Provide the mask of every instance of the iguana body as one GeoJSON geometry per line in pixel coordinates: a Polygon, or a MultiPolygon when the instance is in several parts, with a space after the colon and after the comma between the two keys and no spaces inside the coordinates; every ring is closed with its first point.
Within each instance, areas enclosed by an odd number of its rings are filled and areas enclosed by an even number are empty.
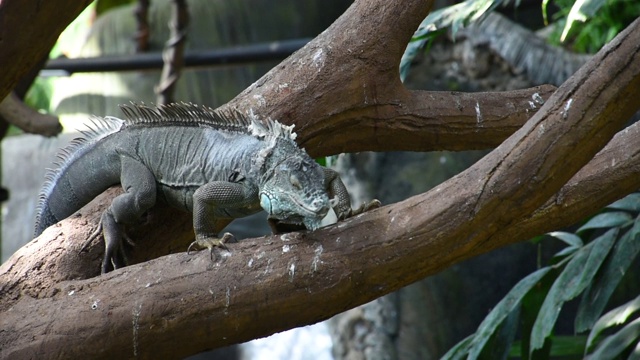
{"type": "Polygon", "coordinates": [[[303,224],[309,229],[316,229],[331,206],[340,220],[352,214],[348,193],[336,173],[320,166],[295,144],[292,128],[271,120],[261,122],[253,116],[244,116],[238,113],[219,113],[208,108],[187,104],[173,105],[155,108],[139,105],[122,107],[126,120],[111,118],[93,118],[93,126],[61,152],[58,169],[50,171],[42,191],[36,225],[36,237],[49,226],[71,215],[110,186],[120,183],[125,191],[115,199],[102,216],[101,225],[106,247],[102,268],[103,272],[125,265],[121,246],[124,235],[123,225],[138,222],[143,213],[155,205],[156,200],[163,200],[175,207],[193,212],[194,229],[198,243],[221,244],[216,234],[231,220],[249,215],[265,209],[271,219],[286,223],[303,224]]]}

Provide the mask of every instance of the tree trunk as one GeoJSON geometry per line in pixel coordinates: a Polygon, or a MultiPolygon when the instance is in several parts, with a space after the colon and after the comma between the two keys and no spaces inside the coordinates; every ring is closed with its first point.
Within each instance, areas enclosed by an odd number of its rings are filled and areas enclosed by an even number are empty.
{"type": "Polygon", "coordinates": [[[62,32],[70,22],[74,20],[92,0],[83,0],[26,1],[20,0],[2,0],[0,4],[0,45],[2,49],[0,53],[0,65],[3,69],[0,73],[0,99],[4,99],[18,83],[20,79],[42,60],[48,54],[62,32]]]}
{"type": "MultiPolygon", "coordinates": [[[[100,244],[91,245],[88,254],[76,254],[113,193],[104,194],[76,215],[45,231],[0,267],[0,356],[17,358],[90,357],[181,357],[210,348],[245,341],[297,326],[313,323],[384,295],[466,259],[570,223],[638,187],[639,126],[634,125],[610,140],[640,105],[640,20],[633,23],[539,106],[537,94],[549,94],[549,87],[509,93],[479,94],[434,93],[406,90],[399,81],[398,66],[405,44],[430,7],[431,1],[408,0],[391,4],[384,0],[357,1],[328,29],[225,106],[297,124],[300,142],[314,157],[346,151],[405,149],[415,150],[475,148],[501,144],[466,171],[426,193],[383,207],[328,228],[241,241],[211,264],[208,252],[190,256],[183,252],[161,257],[95,278],[101,255],[100,244]],[[390,31],[381,39],[380,28],[390,31]],[[525,125],[500,143],[521,124],[525,125]]],[[[169,209],[159,209],[142,242],[156,247],[137,246],[134,252],[136,261],[183,249],[192,233],[186,217],[174,217],[169,209]]]]}

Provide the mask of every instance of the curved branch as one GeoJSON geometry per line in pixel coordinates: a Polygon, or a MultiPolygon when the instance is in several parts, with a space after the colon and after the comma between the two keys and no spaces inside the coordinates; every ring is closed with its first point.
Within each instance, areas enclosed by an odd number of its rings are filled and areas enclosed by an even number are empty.
{"type": "Polygon", "coordinates": [[[493,244],[500,244],[510,237],[523,238],[523,235],[540,234],[555,230],[567,225],[575,223],[593,214],[593,209],[600,209],[614,201],[640,188],[640,123],[636,122],[616,135],[606,147],[602,150],[565,185],[542,206],[529,216],[524,218],[495,236],[486,240],[492,244],[484,251],[488,251],[494,248],[493,244]]]}
{"type": "Polygon", "coordinates": [[[0,116],[5,120],[26,132],[43,135],[48,137],[55,136],[62,131],[62,127],[57,117],[46,114],[42,114],[35,110],[27,106],[12,92],[0,103],[0,116]]]}
{"type": "Polygon", "coordinates": [[[305,130],[297,140],[314,156],[325,156],[348,152],[373,151],[406,151],[467,150],[484,149],[496,147],[532,117],[557,88],[550,85],[543,85],[527,89],[502,92],[485,92],[471,93],[428,91],[408,91],[405,98],[394,103],[381,103],[348,111],[319,119],[302,118],[296,121],[296,125],[305,130]]]}
{"type": "Polygon", "coordinates": [[[352,7],[328,29],[289,58],[284,61],[222,108],[243,109],[290,124],[295,123],[299,143],[314,157],[338,154],[344,152],[401,150],[416,151],[482,149],[495,147],[529,119],[556,88],[548,85],[513,92],[473,93],[409,91],[401,83],[398,71],[400,59],[409,39],[432,5],[432,1],[422,0],[404,1],[402,6],[388,6],[379,2],[356,1],[352,7]],[[385,43],[363,35],[379,33],[379,29],[393,29],[385,43]]]}

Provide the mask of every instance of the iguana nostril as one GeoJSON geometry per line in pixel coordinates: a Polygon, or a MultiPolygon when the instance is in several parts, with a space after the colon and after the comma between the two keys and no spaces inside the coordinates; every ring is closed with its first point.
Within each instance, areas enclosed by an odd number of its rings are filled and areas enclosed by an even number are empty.
{"type": "Polygon", "coordinates": [[[314,212],[319,213],[326,213],[328,210],[328,203],[322,199],[314,199],[312,203],[312,208],[314,212]]]}

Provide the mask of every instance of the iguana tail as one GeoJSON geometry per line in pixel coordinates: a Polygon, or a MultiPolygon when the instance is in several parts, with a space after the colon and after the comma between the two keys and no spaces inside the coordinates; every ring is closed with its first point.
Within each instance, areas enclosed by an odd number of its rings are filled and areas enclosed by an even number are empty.
{"type": "Polygon", "coordinates": [[[45,182],[40,193],[35,226],[34,237],[39,236],[46,228],[71,215],[109,187],[119,183],[120,168],[116,153],[108,140],[109,136],[119,131],[125,122],[115,118],[93,118],[87,126],[87,130],[81,131],[82,136],[74,140],[57,154],[58,160],[54,163],[55,169],[48,169],[45,182]]]}

